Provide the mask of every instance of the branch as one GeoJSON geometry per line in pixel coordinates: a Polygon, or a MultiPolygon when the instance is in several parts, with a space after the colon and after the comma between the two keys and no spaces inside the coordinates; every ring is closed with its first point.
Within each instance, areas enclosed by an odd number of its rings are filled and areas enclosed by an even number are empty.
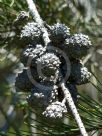
{"type": "Polygon", "coordinates": [[[61,87],[67,102],[73,114],[73,116],[74,116],[79,128],[82,135],[83,136],[88,136],[87,132],[86,131],[82,121],[78,112],[74,103],[70,93],[68,89],[68,88],[65,87],[65,83],[63,81],[61,84],[61,87]]]}
{"type": "Polygon", "coordinates": [[[44,26],[44,23],[39,14],[36,7],[34,2],[32,1],[34,0],[26,0],[28,5],[29,10],[33,17],[33,18],[36,22],[37,23],[38,23],[40,27],[41,25],[41,29],[43,33],[43,37],[45,44],[46,47],[50,42],[50,41],[47,30],[44,26]]]}

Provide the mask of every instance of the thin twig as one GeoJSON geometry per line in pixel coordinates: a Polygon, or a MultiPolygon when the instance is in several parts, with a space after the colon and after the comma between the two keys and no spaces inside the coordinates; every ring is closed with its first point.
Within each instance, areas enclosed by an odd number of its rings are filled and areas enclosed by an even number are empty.
{"type": "Polygon", "coordinates": [[[33,17],[33,18],[36,22],[37,23],[39,24],[40,27],[41,25],[41,29],[43,33],[43,37],[45,44],[46,47],[50,42],[50,41],[47,30],[46,29],[44,26],[44,23],[39,14],[36,7],[34,2],[32,1],[34,0],[25,0],[27,1],[29,10],[33,17]]]}
{"type": "Polygon", "coordinates": [[[69,89],[65,87],[65,83],[63,81],[61,84],[61,87],[67,102],[72,112],[79,127],[80,131],[82,135],[83,136],[88,136],[88,135],[86,131],[82,121],[76,107],[74,103],[69,90],[67,90],[69,89]]]}

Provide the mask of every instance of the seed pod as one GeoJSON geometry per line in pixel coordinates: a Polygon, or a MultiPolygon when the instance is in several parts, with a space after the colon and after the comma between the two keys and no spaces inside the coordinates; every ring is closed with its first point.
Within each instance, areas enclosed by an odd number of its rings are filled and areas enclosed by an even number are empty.
{"type": "Polygon", "coordinates": [[[46,80],[52,81],[53,79],[53,81],[57,79],[58,77],[60,63],[61,63],[58,57],[53,53],[47,53],[43,55],[39,58],[38,58],[36,62],[39,68],[39,72],[42,78],[46,80]]]}
{"type": "Polygon", "coordinates": [[[48,106],[50,97],[51,95],[51,90],[49,90],[43,87],[44,88],[40,88],[33,86],[31,93],[27,99],[28,103],[32,108],[37,108],[35,109],[39,108],[43,109],[44,108],[47,106],[48,106]]]}
{"type": "Polygon", "coordinates": [[[50,40],[51,38],[52,42],[57,43],[62,43],[65,39],[65,38],[69,37],[70,33],[69,29],[71,28],[69,28],[64,24],[58,23],[53,25],[49,28],[49,32],[50,40]]]}
{"type": "Polygon", "coordinates": [[[51,103],[51,105],[49,105],[43,113],[43,115],[47,116],[45,117],[56,118],[61,118],[65,112],[66,113],[67,113],[67,109],[65,105],[65,104],[62,103],[58,101],[51,103]]]}
{"type": "Polygon", "coordinates": [[[65,50],[71,59],[72,58],[77,58],[75,59],[80,58],[81,58],[85,56],[88,52],[88,51],[92,44],[91,45],[91,41],[90,41],[88,36],[83,34],[75,34],[71,37],[66,39],[65,41],[65,45],[64,46],[65,50]]]}
{"type": "Polygon", "coordinates": [[[17,25],[24,22],[25,20],[26,22],[29,17],[29,13],[24,11],[21,11],[14,22],[15,24],[16,25],[17,25]]]}
{"type": "Polygon", "coordinates": [[[27,98],[28,103],[31,107],[36,109],[40,108],[43,109],[47,107],[53,100],[55,100],[57,94],[56,89],[55,87],[51,86],[49,86],[49,88],[45,86],[33,86],[32,90],[31,88],[31,93],[27,98]]]}
{"type": "Polygon", "coordinates": [[[42,45],[38,44],[37,45],[33,46],[35,45],[28,45],[24,50],[21,56],[21,60],[20,58],[21,62],[25,65],[23,66],[31,66],[35,67],[36,63],[36,59],[39,58],[43,53],[44,55],[45,49],[42,45]]]}
{"type": "Polygon", "coordinates": [[[70,76],[68,80],[69,81],[72,83],[74,83],[78,85],[84,84],[88,83],[91,76],[91,74],[86,67],[83,66],[81,62],[77,61],[73,61],[71,64],[71,72],[70,76]]]}
{"type": "Polygon", "coordinates": [[[37,23],[33,22],[28,22],[30,23],[26,23],[28,24],[24,26],[21,32],[21,36],[20,36],[23,41],[27,43],[40,43],[42,40],[42,32],[40,27],[37,23]]]}
{"type": "Polygon", "coordinates": [[[30,70],[29,68],[30,71],[32,76],[31,78],[31,75],[30,77],[29,71],[27,72],[28,69],[22,69],[24,70],[20,73],[18,73],[18,77],[17,75],[15,85],[19,90],[20,88],[20,91],[25,91],[26,92],[31,91],[31,89],[34,85],[32,81],[32,78],[33,76],[33,78],[35,81],[39,81],[39,77],[37,73],[36,69],[32,68],[30,70]]]}

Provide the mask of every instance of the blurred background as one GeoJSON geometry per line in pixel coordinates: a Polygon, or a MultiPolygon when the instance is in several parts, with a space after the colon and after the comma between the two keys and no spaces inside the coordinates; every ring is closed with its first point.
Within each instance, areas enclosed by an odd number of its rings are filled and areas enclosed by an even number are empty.
{"type": "MultiPolygon", "coordinates": [[[[80,135],[80,133],[76,123],[71,115],[67,115],[63,120],[61,120],[58,126],[59,122],[55,122],[55,125],[49,126],[49,122],[44,119],[40,116],[32,113],[31,109],[29,109],[26,100],[26,94],[16,92],[14,82],[15,84],[15,78],[17,74],[24,66],[20,63],[19,57],[24,47],[24,45],[18,41],[21,27],[25,24],[13,24],[20,11],[28,11],[28,7],[26,1],[27,0],[0,0],[0,136],[13,136],[17,135],[23,136],[23,135],[27,136],[44,135],[55,135],[76,136],[80,135]]],[[[50,25],[54,23],[59,22],[63,23],[70,27],[71,33],[76,33],[80,32],[88,35],[91,39],[93,46],[88,55],[83,59],[83,63],[92,71],[93,75],[89,84],[78,87],[79,95],[80,95],[78,107],[80,114],[88,132],[89,132],[89,136],[102,136],[102,0],[34,0],[37,8],[41,17],[45,21],[50,25]]],[[[32,16],[25,22],[32,20],[32,16]]]]}

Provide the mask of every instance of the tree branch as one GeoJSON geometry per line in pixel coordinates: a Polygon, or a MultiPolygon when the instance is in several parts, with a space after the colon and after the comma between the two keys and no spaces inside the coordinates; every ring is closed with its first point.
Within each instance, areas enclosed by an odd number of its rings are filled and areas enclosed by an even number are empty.
{"type": "Polygon", "coordinates": [[[76,107],[74,103],[69,90],[67,90],[69,89],[65,87],[65,83],[63,81],[61,84],[61,87],[67,102],[73,114],[73,116],[74,116],[79,128],[82,135],[83,136],[88,136],[87,132],[86,131],[82,121],[76,107]]]}

